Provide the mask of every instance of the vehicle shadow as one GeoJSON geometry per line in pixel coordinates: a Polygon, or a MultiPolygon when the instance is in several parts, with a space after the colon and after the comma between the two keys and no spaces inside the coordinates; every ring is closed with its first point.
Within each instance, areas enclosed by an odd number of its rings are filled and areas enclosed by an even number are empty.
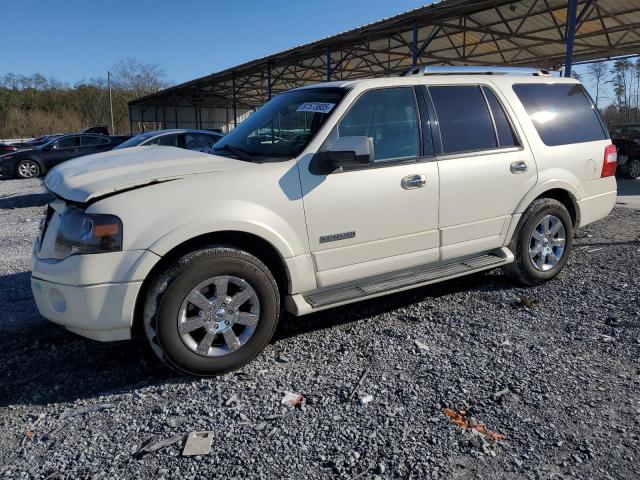
{"type": "MultiPolygon", "coordinates": [[[[42,319],[36,314],[30,325],[0,334],[0,407],[19,404],[26,405],[41,405],[95,398],[106,395],[136,391],[144,386],[171,383],[191,383],[198,380],[177,375],[160,366],[143,341],[101,343],[80,337],[42,319]]],[[[372,316],[393,311],[430,298],[437,298],[465,290],[490,291],[499,289],[504,290],[513,287],[499,274],[479,274],[392,295],[297,318],[285,314],[272,341],[277,342],[310,332],[334,327],[342,324],[363,321],[372,316]]],[[[2,301],[0,309],[6,308],[2,301]]]]}
{"type": "Polygon", "coordinates": [[[54,197],[51,193],[35,193],[33,194],[15,195],[0,197],[0,209],[26,208],[33,207],[44,206],[53,201],[54,197]]]}

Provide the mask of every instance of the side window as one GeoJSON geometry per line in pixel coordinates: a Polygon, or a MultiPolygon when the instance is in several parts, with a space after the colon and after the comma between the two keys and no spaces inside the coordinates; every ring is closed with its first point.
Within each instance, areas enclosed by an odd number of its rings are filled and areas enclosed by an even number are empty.
{"type": "Polygon", "coordinates": [[[443,152],[445,154],[482,150],[494,149],[498,146],[490,113],[483,94],[479,86],[433,86],[428,88],[434,104],[440,128],[443,152]]]}
{"type": "Polygon", "coordinates": [[[174,146],[178,146],[178,134],[169,134],[167,135],[163,135],[152,140],[145,145],[151,145],[174,146]]]}
{"type": "Polygon", "coordinates": [[[508,147],[519,146],[518,140],[515,134],[502,105],[494,93],[490,88],[482,87],[490,107],[494,120],[498,137],[499,147],[503,148],[508,147]]]}
{"type": "Polygon", "coordinates": [[[55,147],[56,149],[60,149],[73,148],[79,146],[79,140],[78,136],[72,136],[70,137],[66,137],[62,139],[55,142],[55,147]]]}
{"type": "Polygon", "coordinates": [[[190,150],[205,151],[210,149],[216,141],[213,136],[204,134],[195,134],[185,133],[185,148],[190,150]]]}
{"type": "Polygon", "coordinates": [[[350,136],[365,136],[373,138],[374,150],[374,161],[387,161],[397,159],[416,157],[420,155],[420,128],[416,103],[413,88],[402,87],[374,90],[364,93],[355,103],[338,125],[338,133],[339,137],[350,136]]]}
{"type": "Polygon", "coordinates": [[[95,136],[91,136],[87,135],[88,136],[81,136],[81,146],[85,146],[104,145],[109,143],[109,139],[104,138],[95,136]]]}
{"type": "Polygon", "coordinates": [[[530,84],[514,84],[513,88],[533,123],[542,141],[548,146],[564,145],[578,143],[608,139],[608,134],[604,129],[600,114],[590,101],[581,85],[573,83],[532,83],[530,84]]]}

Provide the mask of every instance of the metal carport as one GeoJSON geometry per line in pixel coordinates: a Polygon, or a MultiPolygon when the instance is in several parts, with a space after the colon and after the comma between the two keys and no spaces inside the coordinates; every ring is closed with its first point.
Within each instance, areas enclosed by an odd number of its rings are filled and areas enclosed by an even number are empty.
{"type": "Polygon", "coordinates": [[[162,128],[219,128],[226,132],[271,97],[283,91],[310,83],[341,79],[352,79],[399,74],[412,66],[436,64],[455,65],[505,65],[538,66],[556,69],[564,66],[564,75],[570,75],[572,63],[619,56],[634,56],[640,53],[640,0],[497,0],[444,0],[329,37],[255,60],[142,97],[129,103],[130,121],[142,124],[152,122],[162,128]]]}

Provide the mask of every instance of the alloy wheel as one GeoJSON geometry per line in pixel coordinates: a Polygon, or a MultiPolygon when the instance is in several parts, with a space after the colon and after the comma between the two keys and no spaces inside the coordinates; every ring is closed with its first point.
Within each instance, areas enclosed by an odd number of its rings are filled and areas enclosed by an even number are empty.
{"type": "Polygon", "coordinates": [[[545,215],[533,230],[530,238],[529,251],[529,257],[535,268],[541,271],[547,271],[552,269],[560,260],[564,254],[566,241],[566,230],[561,220],[557,217],[553,215],[545,215]]]}
{"type": "Polygon", "coordinates": [[[18,166],[18,174],[23,178],[32,178],[38,176],[39,168],[35,162],[29,161],[22,161],[18,166]]]}
{"type": "Polygon", "coordinates": [[[205,357],[218,357],[230,354],[246,344],[256,330],[260,315],[260,303],[256,292],[246,280],[233,276],[216,276],[202,282],[190,291],[180,307],[177,322],[178,331],[183,342],[192,352],[205,357]]]}

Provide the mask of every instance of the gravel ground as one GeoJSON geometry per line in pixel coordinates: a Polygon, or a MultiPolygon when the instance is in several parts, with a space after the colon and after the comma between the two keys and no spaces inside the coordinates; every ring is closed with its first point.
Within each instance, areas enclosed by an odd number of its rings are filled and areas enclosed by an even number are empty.
{"type": "Polygon", "coordinates": [[[512,286],[498,270],[317,314],[303,319],[285,318],[264,354],[241,371],[214,379],[195,380],[177,377],[148,361],[143,348],[131,342],[103,344],[84,339],[43,321],[33,307],[28,286],[29,252],[45,196],[39,182],[0,181],[0,310],[5,316],[0,322],[0,477],[17,478],[229,477],[234,478],[524,478],[633,479],[640,477],[640,365],[640,211],[618,208],[605,220],[580,230],[568,267],[554,282],[528,290],[512,286]],[[213,431],[214,439],[209,456],[182,457],[184,438],[190,431],[213,431]],[[285,392],[300,392],[305,399],[297,408],[280,404],[285,392]]]}

